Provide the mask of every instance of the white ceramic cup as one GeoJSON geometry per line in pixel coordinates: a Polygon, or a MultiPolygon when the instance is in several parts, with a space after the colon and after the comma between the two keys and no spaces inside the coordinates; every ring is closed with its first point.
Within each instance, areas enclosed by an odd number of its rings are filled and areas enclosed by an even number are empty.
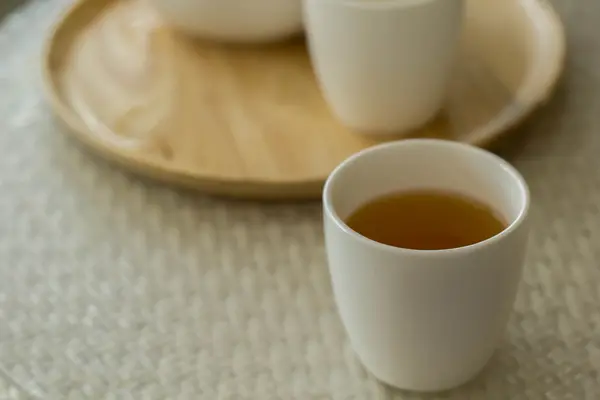
{"type": "Polygon", "coordinates": [[[471,379],[483,369],[501,340],[515,297],[523,266],[528,232],[529,193],[525,180],[511,165],[487,151],[454,142],[430,139],[409,139],[368,148],[347,159],[332,172],[325,185],[323,193],[325,241],[333,289],[338,309],[351,343],[360,360],[379,380],[403,389],[418,391],[441,391],[461,385],[471,379]],[[353,231],[344,222],[354,210],[365,203],[385,194],[413,189],[433,189],[461,194],[485,203],[502,215],[509,225],[503,232],[489,239],[469,246],[446,250],[411,250],[380,244],[353,231]]]}
{"type": "Polygon", "coordinates": [[[457,52],[463,16],[463,0],[304,0],[304,17],[311,59],[325,99],[338,119],[349,128],[366,133],[399,133],[411,130],[424,124],[436,115],[443,105],[457,52]]]}

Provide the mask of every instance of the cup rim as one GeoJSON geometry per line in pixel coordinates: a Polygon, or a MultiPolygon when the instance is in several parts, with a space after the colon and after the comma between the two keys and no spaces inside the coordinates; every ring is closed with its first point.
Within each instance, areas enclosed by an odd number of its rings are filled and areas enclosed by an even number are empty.
{"type": "Polygon", "coordinates": [[[530,206],[530,193],[529,188],[524,178],[516,168],[499,156],[483,149],[467,144],[450,140],[441,139],[411,138],[371,146],[352,155],[343,161],[331,172],[324,185],[322,199],[325,216],[331,218],[338,228],[362,244],[370,246],[380,250],[403,255],[424,256],[433,257],[468,254],[498,242],[518,229],[527,218],[530,206]],[[478,154],[499,165],[510,175],[519,188],[524,199],[524,203],[518,214],[506,228],[494,236],[470,245],[447,249],[425,250],[404,248],[393,246],[375,241],[351,229],[339,216],[332,203],[332,188],[341,171],[345,169],[364,156],[392,147],[401,147],[413,144],[442,146],[473,154],[478,154]]]}
{"type": "Polygon", "coordinates": [[[408,8],[426,5],[441,0],[380,0],[376,1],[360,0],[319,0],[325,2],[336,3],[341,6],[367,10],[386,10],[394,8],[408,8]]]}

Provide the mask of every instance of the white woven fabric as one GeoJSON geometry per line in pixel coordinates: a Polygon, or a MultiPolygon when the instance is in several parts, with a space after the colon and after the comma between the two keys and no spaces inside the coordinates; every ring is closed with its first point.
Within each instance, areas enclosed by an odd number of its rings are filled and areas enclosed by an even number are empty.
{"type": "Polygon", "coordinates": [[[570,29],[568,74],[555,100],[516,135],[523,136],[504,153],[524,174],[532,187],[534,229],[527,267],[505,344],[484,374],[472,383],[449,394],[425,396],[402,393],[379,384],[363,370],[350,349],[333,304],[324,257],[319,204],[263,204],[217,200],[154,185],[125,174],[81,150],[55,126],[40,92],[39,55],[42,36],[67,0],[34,0],[0,26],[0,367],[25,389],[21,394],[8,380],[0,385],[0,399],[30,399],[25,391],[40,399],[220,399],[330,399],[575,400],[600,399],[600,49],[600,2],[595,0],[563,1],[557,4],[570,29]]]}
{"type": "Polygon", "coordinates": [[[28,393],[22,388],[17,384],[13,383],[12,380],[0,374],[0,400],[24,400],[28,397],[28,393]]]}

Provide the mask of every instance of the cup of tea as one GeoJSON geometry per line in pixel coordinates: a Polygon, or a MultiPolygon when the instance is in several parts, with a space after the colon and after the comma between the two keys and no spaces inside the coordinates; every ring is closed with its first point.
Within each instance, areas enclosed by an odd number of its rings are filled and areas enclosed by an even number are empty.
{"type": "Polygon", "coordinates": [[[323,197],[325,242],[333,291],[338,310],[352,346],[361,362],[378,379],[393,386],[412,391],[442,391],[458,386],[474,378],[488,362],[501,341],[514,301],[524,262],[528,233],[529,192],[525,180],[510,164],[492,153],[465,144],[435,139],[408,139],[371,147],[348,158],[331,173],[324,187],[323,197]]]}
{"type": "Polygon", "coordinates": [[[419,127],[434,117],[442,107],[456,56],[463,17],[464,0],[304,0],[304,18],[310,54],[316,76],[325,100],[329,103],[334,115],[349,128],[366,133],[401,133],[419,127]]]}

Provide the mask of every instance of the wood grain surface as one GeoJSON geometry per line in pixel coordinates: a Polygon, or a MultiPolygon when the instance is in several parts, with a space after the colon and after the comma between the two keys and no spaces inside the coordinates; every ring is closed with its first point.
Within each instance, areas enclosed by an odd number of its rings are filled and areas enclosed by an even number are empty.
{"type": "MultiPolygon", "coordinates": [[[[86,0],[75,4],[57,25],[49,38],[44,61],[46,92],[55,111],[74,135],[102,155],[134,171],[159,180],[199,189],[215,194],[259,198],[318,198],[324,180],[336,165],[355,152],[384,140],[395,140],[401,137],[372,138],[345,129],[331,114],[315,81],[303,39],[261,47],[235,46],[191,40],[171,30],[152,9],[140,0],[86,0]]],[[[446,106],[437,119],[409,136],[445,138],[485,146],[501,136],[527,116],[549,96],[562,70],[565,43],[562,25],[548,4],[540,0],[469,0],[462,51],[446,106]]]]}

